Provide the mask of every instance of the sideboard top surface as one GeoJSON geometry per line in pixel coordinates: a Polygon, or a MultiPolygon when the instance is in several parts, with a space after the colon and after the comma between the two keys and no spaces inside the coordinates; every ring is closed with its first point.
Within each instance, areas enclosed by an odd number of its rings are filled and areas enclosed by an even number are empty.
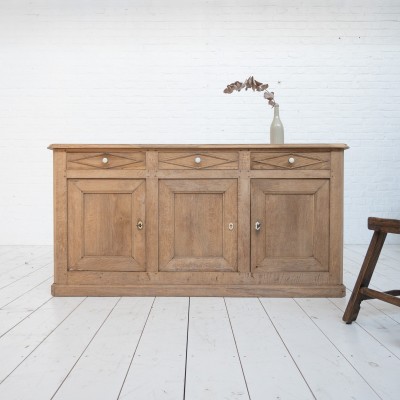
{"type": "Polygon", "coordinates": [[[319,150],[342,150],[350,148],[345,144],[340,143],[332,144],[324,144],[320,143],[316,144],[300,144],[296,143],[294,144],[51,144],[47,149],[55,150],[60,149],[68,151],[69,150],[103,150],[110,149],[117,150],[152,149],[216,149],[259,150],[271,150],[284,149],[302,150],[306,149],[319,150]]]}

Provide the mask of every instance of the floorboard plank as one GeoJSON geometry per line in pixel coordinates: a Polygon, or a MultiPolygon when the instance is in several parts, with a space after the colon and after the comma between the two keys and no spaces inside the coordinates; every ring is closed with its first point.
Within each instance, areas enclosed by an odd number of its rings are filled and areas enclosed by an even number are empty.
{"type": "Polygon", "coordinates": [[[131,360],[135,350],[154,299],[149,297],[143,298],[124,298],[119,302],[82,356],[72,370],[55,395],[53,399],[78,400],[86,400],[90,399],[103,400],[117,399],[131,360]]]}
{"type": "Polygon", "coordinates": [[[287,349],[275,329],[258,299],[227,298],[226,303],[244,373],[248,387],[251,400],[265,400],[268,393],[268,399],[291,399],[295,400],[308,399],[315,399],[287,349]]]}
{"type": "Polygon", "coordinates": [[[53,298],[36,312],[31,315],[0,339],[0,352],[2,361],[0,364],[0,383],[20,364],[33,352],[60,323],[83,301],[83,298],[73,297],[75,298],[53,298]]]}
{"type": "Polygon", "coordinates": [[[390,258],[396,262],[397,264],[397,266],[400,259],[400,245],[385,245],[383,252],[388,258],[390,258]]]}
{"type": "Polygon", "coordinates": [[[381,343],[367,333],[357,324],[348,325],[341,321],[342,313],[334,304],[327,299],[297,299],[296,301],[307,314],[311,320],[340,352],[353,367],[375,391],[382,399],[393,400],[397,400],[399,396],[399,391],[398,373],[400,370],[400,359],[394,357],[391,352],[382,347],[381,343]],[[381,379],[384,375],[385,379],[381,379]]]}
{"type": "Polygon", "coordinates": [[[4,246],[0,245],[1,252],[0,257],[0,266],[1,264],[0,272],[4,266],[8,265],[18,265],[23,263],[52,250],[51,246],[34,245],[30,246],[4,246]]]}
{"type": "Polygon", "coordinates": [[[11,274],[15,271],[21,269],[27,271],[31,265],[35,265],[43,259],[45,259],[47,263],[51,261],[53,252],[51,246],[35,246],[29,249],[20,250],[19,246],[14,246],[16,247],[14,251],[0,257],[0,285],[3,281],[5,276],[11,274]]]}
{"type": "Polygon", "coordinates": [[[0,386],[0,398],[10,400],[33,399],[50,399],[64,379],[76,361],[88,345],[95,334],[115,305],[118,299],[114,298],[88,298],[18,367],[0,386]]]}
{"type": "MultiPolygon", "coordinates": [[[[400,325],[398,322],[375,307],[368,301],[361,302],[361,308],[359,314],[355,323],[359,325],[366,330],[369,334],[375,338],[398,358],[400,358],[400,325]]],[[[348,292],[345,298],[333,298],[329,300],[338,307],[343,314],[351,294],[348,292]]]]}
{"type": "Polygon", "coordinates": [[[317,399],[360,399],[367,400],[379,398],[371,388],[343,356],[310,320],[306,313],[296,303],[293,299],[268,299],[262,298],[262,303],[292,356],[301,370],[304,377],[317,399]]]}
{"type": "Polygon", "coordinates": [[[152,399],[163,400],[177,400],[183,398],[184,388],[185,362],[189,298],[167,298],[157,297],[155,301],[133,359],[120,394],[119,399],[148,400],[152,399]]]}
{"type": "Polygon", "coordinates": [[[249,399],[248,393],[240,362],[225,305],[223,298],[191,298],[189,324],[185,400],[249,399]]]}
{"type": "Polygon", "coordinates": [[[25,265],[21,265],[11,269],[11,270],[6,272],[0,276],[0,287],[3,288],[16,281],[30,274],[35,271],[44,267],[51,266],[53,265],[53,256],[50,254],[44,255],[29,263],[25,265]]]}
{"type": "MultiPolygon", "coordinates": [[[[392,258],[386,256],[383,249],[378,260],[376,268],[375,268],[373,277],[377,276],[380,277],[384,277],[397,280],[400,279],[400,273],[399,262],[397,262],[392,258]]],[[[350,260],[355,264],[354,268],[354,272],[358,272],[360,269],[365,257],[365,253],[358,252],[350,247],[346,247],[344,252],[344,256],[350,260]]]]}
{"type": "Polygon", "coordinates": [[[2,308],[19,297],[28,292],[33,288],[43,282],[53,277],[53,272],[48,268],[44,267],[40,269],[1,289],[0,290],[0,308],[2,308]]]}
{"type": "Polygon", "coordinates": [[[48,279],[8,304],[0,310],[0,337],[37,310],[40,307],[52,298],[50,291],[50,287],[53,279],[48,279]]]}
{"type": "MultiPolygon", "coordinates": [[[[124,398],[137,400],[182,399],[193,400],[248,399],[255,400],[315,398],[319,400],[355,398],[365,400],[377,398],[390,399],[398,397],[400,382],[396,377],[400,360],[400,308],[377,300],[363,301],[356,323],[345,325],[341,320],[368,245],[345,245],[344,280],[347,290],[346,298],[324,299],[185,298],[157,298],[151,309],[152,298],[52,298],[50,292],[52,265],[52,248],[48,246],[0,246],[0,383],[0,399],[65,399],[111,399],[124,398]]],[[[378,290],[400,288],[400,245],[385,245],[370,286],[378,290]]]]}

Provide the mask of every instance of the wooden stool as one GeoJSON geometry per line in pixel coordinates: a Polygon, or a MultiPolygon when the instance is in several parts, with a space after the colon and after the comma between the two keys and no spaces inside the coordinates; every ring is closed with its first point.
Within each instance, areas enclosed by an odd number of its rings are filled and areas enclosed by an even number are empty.
{"type": "Polygon", "coordinates": [[[360,305],[363,300],[378,299],[400,307],[400,299],[395,296],[400,296],[400,290],[393,290],[382,292],[368,288],[371,279],[386,237],[387,233],[400,234],[400,220],[375,218],[371,217],[368,220],[368,229],[375,230],[369,246],[369,247],[349,301],[342,319],[348,324],[351,324],[357,317],[360,309],[360,305]]]}

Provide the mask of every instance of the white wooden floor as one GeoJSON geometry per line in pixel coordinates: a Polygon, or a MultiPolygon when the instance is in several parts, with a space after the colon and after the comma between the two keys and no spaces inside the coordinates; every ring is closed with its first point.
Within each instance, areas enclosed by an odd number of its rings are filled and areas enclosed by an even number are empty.
{"type": "MultiPolygon", "coordinates": [[[[347,326],[341,320],[348,298],[336,299],[173,298],[52,298],[50,294],[52,279],[52,249],[47,246],[0,246],[0,399],[40,400],[44,399],[93,400],[131,399],[135,400],[170,399],[204,400],[241,399],[261,400],[278,399],[396,399],[400,399],[400,308],[375,300],[363,303],[357,322],[347,326]]],[[[374,287],[386,290],[400,288],[400,246],[385,246],[372,282],[374,287]]],[[[352,290],[367,246],[345,246],[345,285],[352,290]]]]}

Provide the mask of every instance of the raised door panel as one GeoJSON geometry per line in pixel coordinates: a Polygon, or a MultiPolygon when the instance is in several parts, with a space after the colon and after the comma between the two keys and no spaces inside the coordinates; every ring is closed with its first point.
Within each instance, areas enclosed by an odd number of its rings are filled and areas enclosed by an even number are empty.
{"type": "Polygon", "coordinates": [[[251,266],[252,272],[316,272],[329,271],[329,179],[253,179],[251,183],[251,217],[252,225],[251,266]],[[258,222],[258,229],[255,228],[258,222]]]}
{"type": "Polygon", "coordinates": [[[194,179],[192,180],[159,180],[159,270],[164,271],[237,271],[237,179],[194,179]]]}
{"type": "Polygon", "coordinates": [[[145,180],[78,179],[68,180],[68,270],[131,271],[145,271],[145,180]],[[138,223],[142,221],[143,227],[138,223]]]}

